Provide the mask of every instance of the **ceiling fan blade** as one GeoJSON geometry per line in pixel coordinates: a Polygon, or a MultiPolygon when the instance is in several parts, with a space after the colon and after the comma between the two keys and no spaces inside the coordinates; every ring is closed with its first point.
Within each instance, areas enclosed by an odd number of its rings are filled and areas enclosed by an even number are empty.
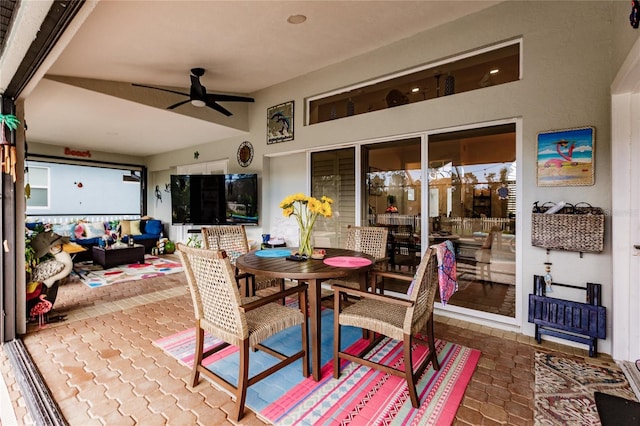
{"type": "Polygon", "coordinates": [[[166,108],[167,109],[175,109],[177,107],[187,103],[191,101],[189,98],[188,100],[182,101],[172,105],[166,108]]]}
{"type": "Polygon", "coordinates": [[[214,102],[218,101],[237,102],[255,102],[253,98],[240,96],[231,95],[217,94],[207,94],[207,100],[214,102]]]}
{"type": "Polygon", "coordinates": [[[206,93],[206,89],[201,83],[199,77],[195,75],[190,75],[191,81],[191,97],[195,96],[199,99],[203,99],[204,100],[206,93]]]}
{"type": "Polygon", "coordinates": [[[232,113],[220,105],[212,101],[207,100],[206,102],[206,106],[211,108],[223,114],[228,117],[232,115],[232,113]]]}
{"type": "Polygon", "coordinates": [[[163,91],[167,92],[181,95],[186,96],[190,96],[189,94],[172,90],[161,88],[150,86],[140,84],[132,83],[132,86],[139,87],[149,88],[151,89],[163,91]]]}

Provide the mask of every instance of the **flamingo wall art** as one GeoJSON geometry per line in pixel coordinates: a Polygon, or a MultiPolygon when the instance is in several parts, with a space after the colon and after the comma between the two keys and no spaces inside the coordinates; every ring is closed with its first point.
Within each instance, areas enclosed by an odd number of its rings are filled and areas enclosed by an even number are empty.
{"type": "Polygon", "coordinates": [[[578,128],[538,133],[537,176],[537,186],[577,186],[594,185],[594,157],[595,129],[591,127],[578,128]]]}

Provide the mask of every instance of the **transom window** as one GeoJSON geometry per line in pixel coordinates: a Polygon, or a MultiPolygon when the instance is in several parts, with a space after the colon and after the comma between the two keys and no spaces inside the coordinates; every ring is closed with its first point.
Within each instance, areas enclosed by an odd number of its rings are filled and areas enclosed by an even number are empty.
{"type": "Polygon", "coordinates": [[[385,109],[416,102],[420,102],[515,81],[520,80],[520,60],[521,40],[515,40],[429,64],[396,74],[313,97],[308,99],[308,124],[314,124],[385,109]]]}

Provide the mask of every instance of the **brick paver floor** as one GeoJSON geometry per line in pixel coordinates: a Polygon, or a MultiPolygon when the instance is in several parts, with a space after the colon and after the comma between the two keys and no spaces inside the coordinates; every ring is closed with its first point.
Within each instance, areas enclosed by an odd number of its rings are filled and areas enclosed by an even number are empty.
{"type": "MultiPolygon", "coordinates": [[[[192,390],[188,385],[190,370],[155,346],[152,341],[193,326],[192,306],[184,275],[180,273],[147,280],[117,284],[95,290],[89,289],[75,278],[60,289],[56,310],[68,315],[67,320],[38,330],[36,325],[31,326],[23,341],[66,419],[72,425],[208,425],[231,424],[226,417],[235,404],[229,395],[218,390],[204,379],[192,390]]],[[[533,425],[534,353],[538,348],[586,357],[586,351],[548,342],[539,345],[526,336],[438,316],[434,330],[438,338],[481,350],[482,355],[456,415],[455,425],[533,425]]],[[[0,351],[0,365],[18,421],[22,424],[33,424],[5,353],[0,351]]],[[[241,424],[264,425],[262,421],[247,409],[241,424]]],[[[600,355],[598,363],[612,362],[609,357],[600,355]]]]}

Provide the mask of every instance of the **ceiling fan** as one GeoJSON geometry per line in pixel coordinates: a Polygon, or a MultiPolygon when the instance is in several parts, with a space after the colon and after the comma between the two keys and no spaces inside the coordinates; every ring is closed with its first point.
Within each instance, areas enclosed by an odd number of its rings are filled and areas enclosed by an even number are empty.
{"type": "Polygon", "coordinates": [[[254,98],[231,95],[221,94],[208,94],[205,87],[200,83],[200,78],[206,71],[202,68],[193,68],[190,75],[191,81],[190,93],[185,93],[167,89],[132,83],[133,86],[142,87],[173,93],[189,97],[189,99],[171,105],[166,109],[174,109],[177,107],[189,102],[196,107],[202,107],[206,106],[215,110],[227,116],[231,116],[232,113],[217,103],[218,101],[227,102],[254,102],[254,98]]]}

